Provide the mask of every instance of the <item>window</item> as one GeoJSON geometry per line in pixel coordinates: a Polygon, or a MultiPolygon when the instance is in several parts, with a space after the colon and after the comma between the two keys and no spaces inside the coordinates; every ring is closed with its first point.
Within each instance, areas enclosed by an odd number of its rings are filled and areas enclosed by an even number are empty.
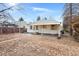
{"type": "Polygon", "coordinates": [[[51,29],[54,30],[55,29],[55,25],[51,25],[51,29]]]}

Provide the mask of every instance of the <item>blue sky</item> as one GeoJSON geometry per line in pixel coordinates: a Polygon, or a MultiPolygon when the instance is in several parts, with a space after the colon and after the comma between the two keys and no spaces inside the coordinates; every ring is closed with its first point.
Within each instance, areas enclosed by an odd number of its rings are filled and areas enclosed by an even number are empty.
{"type": "MultiPolygon", "coordinates": [[[[20,4],[16,4],[14,8],[12,8],[14,9],[9,11],[9,12],[15,20],[17,20],[21,17],[23,17],[26,22],[31,22],[36,21],[37,16],[43,16],[41,17],[46,16],[47,16],[51,17],[56,20],[59,21],[61,21],[60,16],[62,15],[63,11],[64,4],[62,3],[18,3],[20,4]]],[[[6,7],[10,7],[11,5],[10,4],[6,7]]],[[[7,5],[7,4],[6,3],[6,5],[7,5]]]]}

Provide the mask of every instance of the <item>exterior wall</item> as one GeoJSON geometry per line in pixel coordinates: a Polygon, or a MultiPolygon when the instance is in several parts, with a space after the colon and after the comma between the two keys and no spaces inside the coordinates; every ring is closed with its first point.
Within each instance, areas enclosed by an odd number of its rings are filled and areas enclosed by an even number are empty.
{"type": "Polygon", "coordinates": [[[34,26],[33,26],[29,24],[27,27],[27,32],[29,33],[33,33],[34,31],[34,26]]]}

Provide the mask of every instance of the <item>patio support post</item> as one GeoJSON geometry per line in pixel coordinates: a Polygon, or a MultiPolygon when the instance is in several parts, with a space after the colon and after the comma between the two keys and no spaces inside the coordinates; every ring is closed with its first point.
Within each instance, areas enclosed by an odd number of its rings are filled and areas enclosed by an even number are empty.
{"type": "Polygon", "coordinates": [[[61,31],[59,31],[58,34],[58,39],[62,38],[61,37],[61,31]]]}
{"type": "Polygon", "coordinates": [[[61,22],[59,27],[58,34],[58,39],[62,38],[61,37],[61,22]]]}

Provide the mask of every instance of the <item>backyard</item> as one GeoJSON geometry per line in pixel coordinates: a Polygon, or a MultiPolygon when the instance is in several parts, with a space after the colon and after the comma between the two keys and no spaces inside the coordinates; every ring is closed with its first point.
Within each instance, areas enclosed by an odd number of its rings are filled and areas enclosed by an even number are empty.
{"type": "Polygon", "coordinates": [[[53,35],[38,35],[23,33],[12,33],[14,34],[9,34],[5,35],[7,34],[0,35],[0,55],[3,56],[60,56],[58,55],[62,56],[62,55],[66,56],[67,54],[67,56],[74,55],[76,56],[79,55],[79,43],[75,41],[72,37],[67,34],[63,35],[61,39],[57,39],[57,36],[53,35]]]}

